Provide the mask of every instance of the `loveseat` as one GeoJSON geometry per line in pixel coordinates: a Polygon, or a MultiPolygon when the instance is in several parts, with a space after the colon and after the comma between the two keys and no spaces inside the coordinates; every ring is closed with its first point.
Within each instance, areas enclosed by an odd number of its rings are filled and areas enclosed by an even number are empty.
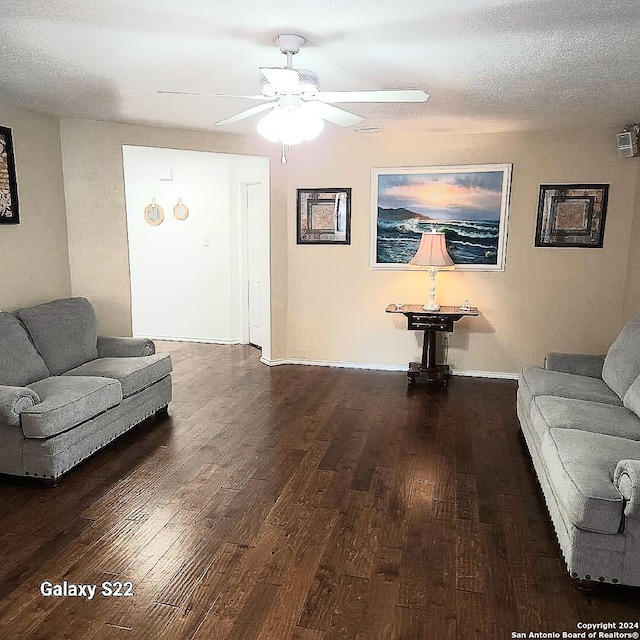
{"type": "Polygon", "coordinates": [[[80,462],[152,414],[165,410],[172,398],[171,361],[169,355],[156,355],[153,342],[146,339],[98,337],[94,309],[85,298],[70,298],[22,309],[12,313],[0,312],[0,473],[46,479],[51,483],[80,462]]]}
{"type": "Polygon", "coordinates": [[[640,417],[640,317],[632,320],[625,326],[605,356],[580,355],[549,353],[543,367],[524,367],[519,377],[517,411],[522,429],[570,575],[580,581],[640,585],[640,417]]]}

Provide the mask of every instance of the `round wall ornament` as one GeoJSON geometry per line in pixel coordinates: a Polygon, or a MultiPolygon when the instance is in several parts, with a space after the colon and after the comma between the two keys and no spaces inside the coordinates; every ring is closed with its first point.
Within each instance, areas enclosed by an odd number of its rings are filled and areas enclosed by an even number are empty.
{"type": "Polygon", "coordinates": [[[182,202],[182,198],[180,198],[178,204],[175,205],[173,209],[173,214],[176,219],[181,221],[186,219],[189,215],[189,208],[182,202]]]}
{"type": "Polygon", "coordinates": [[[164,218],[164,211],[162,207],[156,203],[155,199],[154,197],[151,204],[147,205],[144,210],[144,216],[145,220],[149,225],[154,226],[158,226],[163,222],[164,218]]]}

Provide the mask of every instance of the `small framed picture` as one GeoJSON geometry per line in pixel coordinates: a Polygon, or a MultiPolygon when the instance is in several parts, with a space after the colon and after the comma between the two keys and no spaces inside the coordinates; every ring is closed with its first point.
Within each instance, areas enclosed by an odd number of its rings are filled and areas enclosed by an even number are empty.
{"type": "Polygon", "coordinates": [[[12,129],[5,127],[0,127],[0,224],[19,224],[18,196],[15,164],[12,134],[12,129]]]}
{"type": "Polygon", "coordinates": [[[351,206],[351,188],[316,188],[312,189],[297,189],[297,244],[350,244],[351,206]]]}
{"type": "Polygon", "coordinates": [[[603,248],[603,243],[609,184],[558,184],[554,185],[540,185],[535,242],[535,247],[558,247],[603,248]]]}

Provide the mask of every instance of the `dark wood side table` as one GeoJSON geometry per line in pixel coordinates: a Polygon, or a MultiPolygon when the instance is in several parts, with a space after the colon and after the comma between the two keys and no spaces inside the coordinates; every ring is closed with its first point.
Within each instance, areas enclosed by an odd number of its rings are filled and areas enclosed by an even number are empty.
{"type": "Polygon", "coordinates": [[[446,385],[450,374],[450,369],[448,365],[436,364],[436,332],[453,332],[455,322],[466,316],[479,316],[476,308],[464,311],[456,307],[441,307],[439,311],[425,311],[421,305],[404,305],[398,309],[394,303],[385,308],[387,313],[402,314],[406,316],[408,320],[407,330],[419,330],[424,331],[424,339],[421,363],[410,362],[407,374],[409,386],[416,382],[421,382],[446,385]]]}

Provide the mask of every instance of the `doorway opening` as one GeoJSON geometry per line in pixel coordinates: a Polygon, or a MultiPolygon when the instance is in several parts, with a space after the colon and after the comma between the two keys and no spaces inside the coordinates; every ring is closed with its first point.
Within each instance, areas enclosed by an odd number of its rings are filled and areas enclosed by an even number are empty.
{"type": "Polygon", "coordinates": [[[131,287],[131,302],[133,335],[168,340],[206,342],[225,344],[253,344],[260,347],[266,360],[270,358],[269,158],[162,148],[123,146],[123,154],[131,287]]]}

